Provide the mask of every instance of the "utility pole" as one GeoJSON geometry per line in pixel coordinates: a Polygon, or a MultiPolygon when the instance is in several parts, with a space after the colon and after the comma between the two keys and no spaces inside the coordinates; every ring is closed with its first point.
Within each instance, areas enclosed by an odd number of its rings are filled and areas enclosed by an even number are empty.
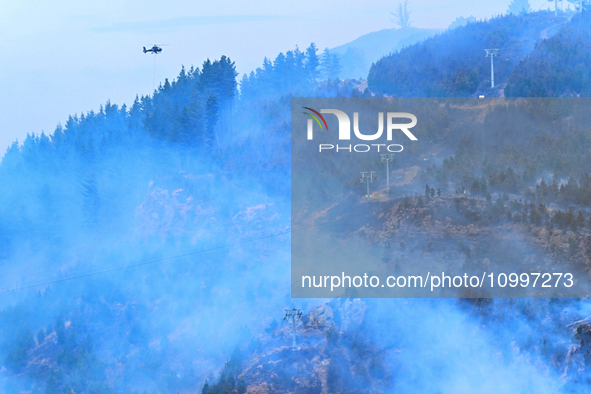
{"type": "MultiPolygon", "coordinates": [[[[561,2],[564,0],[554,0],[555,6],[555,19],[557,16],[557,11],[558,5],[558,1],[562,1],[561,2]]],[[[582,4],[582,0],[580,0],[579,3],[582,4]]],[[[552,2],[552,0],[548,0],[548,2],[552,2]]]]}
{"type": "Polygon", "coordinates": [[[377,177],[375,176],[374,175],[375,171],[369,171],[369,175],[368,177],[368,172],[361,172],[361,177],[360,182],[362,183],[366,182],[367,184],[367,199],[370,200],[369,183],[374,182],[377,177]]]}
{"type": "Polygon", "coordinates": [[[491,59],[491,88],[494,88],[494,64],[493,59],[499,55],[499,49],[485,49],[486,53],[486,57],[490,57],[491,59]]]}
{"type": "Polygon", "coordinates": [[[286,315],[285,313],[284,320],[288,321],[291,317],[292,324],[293,332],[292,331],[293,339],[292,347],[295,351],[297,349],[296,336],[295,320],[301,318],[302,314],[302,313],[301,309],[297,309],[294,308],[290,309],[285,309],[286,315]]]}
{"type": "Polygon", "coordinates": [[[390,189],[389,186],[389,162],[393,162],[395,160],[394,155],[395,154],[380,154],[381,158],[380,162],[384,162],[386,163],[387,179],[387,191],[388,193],[390,189]]]}

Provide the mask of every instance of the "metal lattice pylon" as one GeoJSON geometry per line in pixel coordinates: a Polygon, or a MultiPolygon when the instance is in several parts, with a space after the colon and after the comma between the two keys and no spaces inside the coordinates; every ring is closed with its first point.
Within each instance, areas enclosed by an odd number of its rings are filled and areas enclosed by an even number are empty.
{"type": "Polygon", "coordinates": [[[493,59],[499,55],[499,49],[485,49],[486,53],[486,57],[490,57],[491,59],[491,88],[494,88],[494,63],[493,59]]]}
{"type": "Polygon", "coordinates": [[[368,172],[361,172],[361,176],[360,181],[362,183],[366,182],[367,184],[367,199],[370,200],[369,184],[373,182],[374,182],[377,177],[374,175],[375,171],[370,171],[368,172]],[[366,174],[370,173],[369,174],[369,175],[366,174]]]}
{"type": "Polygon", "coordinates": [[[292,347],[294,350],[297,349],[296,334],[295,320],[301,318],[302,314],[302,313],[301,309],[291,308],[293,309],[285,309],[285,313],[284,320],[289,320],[291,318],[293,331],[292,330],[293,340],[292,347]]]}
{"type": "Polygon", "coordinates": [[[390,189],[389,182],[389,162],[393,162],[395,159],[394,154],[380,154],[381,158],[380,162],[384,162],[386,163],[387,179],[387,191],[388,193],[390,189]]]}

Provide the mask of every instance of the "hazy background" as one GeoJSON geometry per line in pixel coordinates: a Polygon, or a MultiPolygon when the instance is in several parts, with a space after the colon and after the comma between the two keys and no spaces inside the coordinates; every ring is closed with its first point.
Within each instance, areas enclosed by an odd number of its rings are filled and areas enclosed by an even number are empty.
{"type": "MultiPolygon", "coordinates": [[[[313,41],[320,50],[341,45],[369,32],[395,27],[389,17],[399,3],[385,0],[356,1],[344,3],[340,1],[278,1],[260,0],[248,3],[224,0],[216,2],[192,2],[175,0],[164,2],[122,2],[118,1],[86,2],[63,0],[53,2],[0,0],[0,34],[3,59],[0,63],[0,155],[17,138],[21,144],[28,133],[52,133],[58,122],[64,123],[69,115],[96,109],[108,99],[117,104],[131,104],[136,94],[152,94],[154,74],[154,59],[152,55],[142,53],[142,46],[150,47],[154,44],[168,44],[156,59],[155,70],[156,87],[165,78],[175,78],[181,65],[200,66],[205,58],[215,59],[225,54],[233,60],[240,75],[259,67],[264,56],[273,58],[281,51],[298,46],[303,50],[313,41]]],[[[476,2],[469,1],[413,0],[409,2],[412,26],[426,28],[445,28],[458,16],[474,16],[481,19],[505,12],[509,1],[487,0],[476,2]]],[[[538,1],[530,2],[534,10],[551,3],[538,1]]]]}

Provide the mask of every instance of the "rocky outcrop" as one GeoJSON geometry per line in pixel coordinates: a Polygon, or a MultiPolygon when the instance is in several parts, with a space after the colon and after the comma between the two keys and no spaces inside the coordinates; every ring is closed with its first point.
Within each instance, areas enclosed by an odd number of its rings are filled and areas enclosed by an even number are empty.
{"type": "MultiPolygon", "coordinates": [[[[307,312],[297,321],[296,328],[298,343],[297,349],[291,349],[292,331],[291,324],[285,324],[260,338],[263,344],[262,350],[254,353],[244,364],[242,375],[248,386],[248,393],[254,394],[273,393],[334,393],[334,386],[343,374],[354,376],[360,372],[359,364],[368,363],[354,354],[355,349],[342,346],[341,342],[359,333],[364,322],[368,308],[367,303],[359,299],[341,299],[322,305],[307,312]]],[[[371,352],[378,352],[376,345],[368,342],[364,348],[371,352]]]]}

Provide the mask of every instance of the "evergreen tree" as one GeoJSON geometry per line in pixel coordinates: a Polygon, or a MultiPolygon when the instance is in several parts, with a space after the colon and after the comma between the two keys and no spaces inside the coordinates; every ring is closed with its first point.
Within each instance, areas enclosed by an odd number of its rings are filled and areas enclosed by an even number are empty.
{"type": "Polygon", "coordinates": [[[578,250],[578,245],[577,241],[574,237],[570,237],[568,240],[569,246],[569,255],[571,256],[575,254],[578,250]]]}
{"type": "Polygon", "coordinates": [[[190,103],[184,106],[176,120],[173,128],[175,132],[173,140],[176,140],[184,143],[188,145],[193,145],[204,139],[203,118],[204,113],[201,100],[201,97],[196,91],[192,96],[190,103]]]}
{"type": "Polygon", "coordinates": [[[381,261],[385,264],[389,264],[393,259],[393,253],[392,248],[390,242],[388,242],[385,247],[383,255],[381,261]]]}
{"type": "Polygon", "coordinates": [[[45,336],[46,336],[44,331],[42,330],[44,329],[40,329],[37,334],[37,340],[38,344],[42,344],[44,342],[45,336]]]}
{"type": "Polygon", "coordinates": [[[533,205],[531,206],[530,215],[530,219],[533,224],[538,225],[541,223],[542,216],[541,216],[540,212],[536,209],[535,205],[533,205]]]}
{"type": "Polygon", "coordinates": [[[585,218],[583,213],[580,209],[575,220],[577,228],[584,228],[585,226],[585,218]]]}
{"type": "Polygon", "coordinates": [[[237,92],[237,87],[235,65],[228,57],[223,56],[218,60],[212,62],[208,59],[204,62],[197,87],[201,92],[207,96],[214,94],[222,105],[230,102],[237,92]]]}
{"type": "Polygon", "coordinates": [[[245,394],[247,391],[247,387],[245,382],[243,378],[241,377],[239,378],[238,379],[236,385],[236,390],[237,394],[245,394]]]}
{"type": "Polygon", "coordinates": [[[476,22],[476,18],[474,16],[473,16],[466,17],[457,17],[450,25],[447,29],[450,30],[463,26],[467,25],[468,23],[472,23],[476,22]]]}
{"type": "Polygon", "coordinates": [[[86,223],[89,227],[93,228],[97,226],[98,222],[98,215],[100,207],[100,199],[98,189],[98,183],[95,175],[92,171],[87,177],[85,181],[82,186],[83,188],[83,205],[84,213],[86,217],[86,223]]]}
{"type": "Polygon", "coordinates": [[[340,63],[340,59],[338,55],[337,54],[333,54],[331,60],[330,67],[330,71],[331,77],[329,78],[335,79],[339,77],[342,69],[342,67],[340,63]]]}
{"type": "Polygon", "coordinates": [[[339,76],[341,69],[339,58],[337,54],[331,54],[328,48],[325,49],[321,57],[320,64],[320,68],[324,79],[335,79],[339,76]]]}
{"type": "Polygon", "coordinates": [[[59,345],[61,345],[65,344],[66,340],[65,327],[65,322],[63,318],[64,317],[59,316],[56,320],[56,321],[54,325],[54,329],[57,335],[57,340],[59,345]]]}
{"type": "Polygon", "coordinates": [[[406,196],[404,200],[404,208],[409,208],[410,206],[410,200],[408,196],[406,196]]]}
{"type": "Polygon", "coordinates": [[[577,222],[574,214],[571,207],[570,206],[567,212],[566,211],[565,221],[567,226],[571,227],[572,230],[576,231],[577,229],[577,222]]]}
{"type": "Polygon", "coordinates": [[[311,43],[309,47],[306,50],[306,62],[304,67],[306,76],[310,81],[315,82],[318,77],[318,68],[320,64],[320,60],[317,54],[318,49],[316,47],[314,43],[311,43]]]}
{"type": "Polygon", "coordinates": [[[217,123],[218,119],[218,115],[219,107],[218,103],[217,98],[215,94],[211,94],[207,100],[205,108],[206,127],[206,131],[205,135],[204,142],[207,146],[212,146],[215,140],[217,144],[219,144],[215,132],[215,127],[217,123]]]}

